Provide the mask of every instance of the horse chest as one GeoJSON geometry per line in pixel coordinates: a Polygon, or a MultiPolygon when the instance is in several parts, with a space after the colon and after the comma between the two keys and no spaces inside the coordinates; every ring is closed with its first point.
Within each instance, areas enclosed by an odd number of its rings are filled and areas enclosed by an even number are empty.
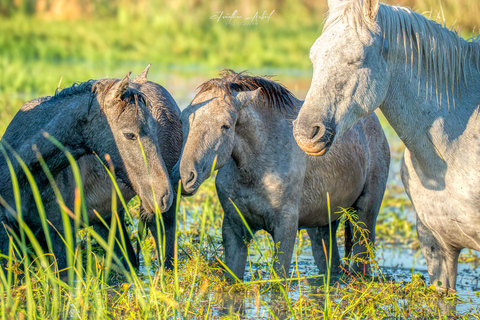
{"type": "Polygon", "coordinates": [[[402,169],[402,179],[406,190],[414,206],[419,219],[440,238],[446,243],[459,248],[468,248],[480,250],[480,233],[478,229],[480,222],[480,215],[478,211],[480,204],[480,172],[476,170],[468,170],[467,165],[461,170],[455,170],[455,165],[451,162],[440,184],[430,185],[425,183],[425,178],[420,170],[416,168],[409,151],[405,150],[404,165],[402,169]]]}
{"type": "Polygon", "coordinates": [[[287,216],[293,215],[298,216],[298,207],[301,196],[301,181],[297,181],[304,176],[290,175],[287,178],[274,172],[262,174],[260,178],[249,181],[245,181],[240,174],[239,176],[237,167],[226,167],[219,170],[216,181],[217,191],[222,205],[231,200],[235,203],[248,223],[253,229],[258,230],[263,229],[267,230],[273,225],[277,223],[287,216]]]}

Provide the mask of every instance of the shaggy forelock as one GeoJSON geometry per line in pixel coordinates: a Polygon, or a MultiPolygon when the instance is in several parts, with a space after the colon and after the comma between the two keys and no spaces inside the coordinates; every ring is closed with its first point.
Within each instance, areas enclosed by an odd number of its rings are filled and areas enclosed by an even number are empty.
{"type": "MultiPolygon", "coordinates": [[[[146,106],[148,106],[148,99],[145,94],[138,90],[133,88],[129,87],[122,95],[120,100],[113,102],[115,103],[117,112],[119,117],[128,107],[134,104],[136,109],[136,114],[138,111],[138,105],[140,101],[146,106]]],[[[106,106],[105,99],[109,92],[113,87],[117,83],[122,79],[102,79],[95,82],[91,88],[92,96],[100,96],[101,105],[100,106],[103,111],[106,106]]]]}
{"type": "Polygon", "coordinates": [[[201,94],[210,91],[226,94],[224,95],[232,100],[232,92],[252,91],[261,88],[260,95],[267,102],[266,106],[273,110],[277,110],[283,113],[289,114],[296,111],[296,99],[293,93],[291,92],[280,83],[271,79],[271,76],[249,76],[245,71],[238,73],[230,69],[225,69],[220,72],[221,78],[214,78],[207,81],[199,86],[197,94],[195,98],[201,94]]]}
{"type": "MultiPolygon", "coordinates": [[[[70,97],[79,94],[90,94],[90,99],[88,109],[90,110],[92,104],[95,97],[99,97],[100,105],[102,111],[105,107],[105,98],[116,83],[122,80],[113,78],[111,79],[89,80],[82,83],[75,83],[71,86],[61,90],[57,89],[54,95],[49,101],[53,101],[70,97]]],[[[129,87],[123,94],[121,100],[117,101],[116,105],[119,115],[124,112],[127,107],[133,103],[138,110],[138,103],[141,102],[147,106],[149,106],[149,101],[146,95],[136,89],[129,87]]]]}

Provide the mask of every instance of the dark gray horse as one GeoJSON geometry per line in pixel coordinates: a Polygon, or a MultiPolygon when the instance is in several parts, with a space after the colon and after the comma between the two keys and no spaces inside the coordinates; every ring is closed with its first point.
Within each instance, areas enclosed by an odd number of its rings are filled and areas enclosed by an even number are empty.
{"type": "MultiPolygon", "coordinates": [[[[339,207],[356,209],[360,220],[369,231],[369,240],[373,243],[375,239],[375,223],[386,186],[390,156],[387,141],[376,116],[372,114],[344,133],[329,155],[322,158],[306,156],[296,144],[292,131],[292,122],[302,105],[284,86],[267,78],[235,73],[231,70],[224,73],[222,79],[212,79],[200,86],[198,94],[181,115],[184,138],[182,153],[178,168],[173,174],[173,179],[181,178],[183,194],[192,195],[209,175],[215,158],[217,171],[216,186],[219,198],[225,213],[222,231],[226,264],[239,278],[243,278],[248,251],[247,244],[251,237],[230,199],[237,205],[253,232],[264,228],[274,237],[277,259],[274,264],[275,271],[285,274],[289,269],[298,228],[306,228],[311,239],[313,254],[321,273],[326,272],[327,268],[323,245],[329,246],[329,224],[327,206],[327,193],[329,191],[332,211],[339,207]]],[[[332,238],[332,274],[340,273],[340,261],[336,239],[332,238]]],[[[363,257],[366,253],[366,245],[354,245],[353,252],[356,257],[363,257]]],[[[369,272],[368,265],[361,263],[353,265],[354,272],[369,272]]],[[[333,232],[337,229],[339,214],[332,214],[331,220],[333,232]]]]}
{"type": "MultiPolygon", "coordinates": [[[[142,73],[132,80],[130,86],[142,92],[149,102],[147,105],[157,123],[157,135],[160,151],[169,175],[173,167],[178,160],[181,152],[182,135],[180,119],[180,111],[174,99],[165,88],[153,82],[147,81],[147,76],[150,64],[142,73]]],[[[82,177],[85,201],[87,208],[89,224],[93,226],[96,232],[105,239],[107,239],[109,230],[93,210],[97,211],[102,218],[109,224],[112,201],[111,200],[111,191],[112,185],[111,180],[103,165],[98,161],[95,155],[85,155],[77,161],[82,177]]],[[[165,230],[165,265],[171,268],[173,259],[175,223],[175,207],[171,206],[169,210],[162,214],[165,230]]],[[[56,180],[65,202],[72,208],[74,199],[74,179],[72,170],[66,169],[61,172],[56,180]]],[[[158,231],[155,218],[153,213],[141,210],[141,218],[151,231],[159,250],[163,242],[158,231]]],[[[119,178],[116,182],[126,202],[136,195],[135,191],[119,178]]],[[[129,237],[124,237],[125,251],[133,267],[138,267],[136,256],[129,237]]],[[[127,234],[124,222],[124,212],[120,204],[118,211],[123,235],[127,234]]],[[[115,247],[115,252],[118,257],[123,257],[123,252],[117,244],[123,242],[117,229],[117,239],[115,247]]],[[[125,267],[129,266],[123,259],[125,267]]],[[[174,190],[174,204],[176,195],[174,190]]],[[[160,257],[160,252],[156,254],[160,257]]]]}
{"type": "MultiPolygon", "coordinates": [[[[12,163],[12,168],[18,181],[21,203],[21,212],[23,219],[42,245],[46,246],[48,241],[44,229],[45,221],[41,220],[27,177],[20,165],[14,158],[12,150],[18,154],[32,174],[39,189],[46,212],[51,240],[51,247],[56,258],[59,270],[67,268],[67,251],[62,238],[74,230],[65,230],[54,192],[37,158],[36,150],[42,155],[53,177],[69,166],[69,162],[63,152],[45,137],[45,132],[54,137],[68,149],[75,159],[94,152],[103,160],[108,153],[115,168],[116,176],[139,195],[145,212],[167,211],[172,204],[173,194],[164,162],[161,156],[157,136],[157,123],[148,108],[146,95],[132,87],[128,75],[122,79],[104,79],[96,81],[90,81],[64,89],[53,96],[36,99],[25,104],[10,123],[1,141],[12,163]],[[144,154],[148,165],[148,171],[145,165],[144,154]],[[143,147],[143,154],[139,143],[140,141],[143,147]]],[[[9,237],[7,230],[19,234],[18,214],[15,202],[15,193],[12,187],[12,179],[5,157],[0,158],[1,195],[0,220],[3,224],[0,230],[0,252],[8,255],[9,237]]]]}

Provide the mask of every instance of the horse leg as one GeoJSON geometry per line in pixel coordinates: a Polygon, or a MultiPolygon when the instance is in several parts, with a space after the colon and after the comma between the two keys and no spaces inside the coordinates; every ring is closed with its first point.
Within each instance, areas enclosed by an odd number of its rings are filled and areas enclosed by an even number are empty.
{"type": "MultiPolygon", "coordinates": [[[[59,277],[65,280],[68,278],[68,268],[74,268],[74,265],[68,266],[67,253],[66,232],[64,232],[63,227],[61,228],[57,227],[56,229],[52,227],[49,228],[52,247],[53,253],[56,260],[58,270],[59,274],[59,277]]],[[[76,236],[72,229],[67,231],[72,233],[72,246],[71,250],[75,253],[76,245],[76,236]]],[[[72,219],[70,222],[73,227],[72,219]]]]}
{"type": "Polygon", "coordinates": [[[174,195],[173,204],[167,212],[163,213],[161,217],[154,217],[147,221],[147,225],[153,237],[156,244],[157,256],[160,260],[163,255],[161,250],[164,250],[164,264],[165,268],[169,269],[173,269],[174,263],[175,240],[176,224],[176,199],[177,195],[174,195]],[[163,228],[162,223],[161,219],[163,219],[163,228]],[[157,219],[158,221],[158,227],[157,224],[157,219]]]}
{"type": "Polygon", "coordinates": [[[241,220],[233,218],[239,215],[230,203],[225,206],[223,206],[225,212],[222,227],[222,239],[224,248],[225,262],[226,266],[233,272],[238,279],[243,279],[248,255],[248,250],[247,243],[251,240],[251,236],[241,220]]]}
{"type": "Polygon", "coordinates": [[[385,190],[386,185],[383,180],[385,180],[386,176],[377,177],[376,175],[370,174],[362,193],[356,201],[353,206],[357,213],[358,217],[358,222],[361,222],[360,227],[368,232],[368,234],[362,234],[363,230],[356,230],[353,235],[353,254],[352,258],[353,262],[352,270],[356,273],[367,275],[371,273],[369,260],[370,254],[374,247],[375,241],[375,230],[376,222],[385,190]]]}
{"type": "MultiPolygon", "coordinates": [[[[124,266],[129,271],[129,266],[126,260],[128,258],[133,267],[138,267],[136,255],[125,225],[125,212],[122,207],[118,212],[120,222],[120,226],[117,226],[116,231],[114,247],[114,252],[117,257],[121,259],[124,266]],[[124,236],[126,258],[121,250],[121,246],[123,243],[119,228],[122,228],[122,232],[124,236]]],[[[109,231],[110,229],[102,223],[100,222],[93,225],[94,230],[100,236],[107,242],[108,241],[109,231]]],[[[109,217],[104,217],[105,223],[110,227],[111,221],[111,216],[107,216],[109,217]]]]}
{"type": "Polygon", "coordinates": [[[288,274],[295,245],[295,242],[298,229],[298,213],[295,214],[287,213],[277,220],[272,233],[275,247],[273,267],[278,276],[283,277],[288,276],[288,274]]]}
{"type": "Polygon", "coordinates": [[[338,220],[336,220],[331,222],[331,239],[330,236],[330,229],[328,225],[315,228],[310,228],[306,230],[310,238],[313,256],[319,270],[319,274],[327,274],[328,260],[327,258],[331,251],[332,258],[330,267],[331,275],[340,275],[340,259],[337,242],[336,233],[338,226],[338,220]],[[330,247],[330,238],[333,246],[330,247]]]}
{"type": "Polygon", "coordinates": [[[430,283],[434,285],[438,291],[442,291],[455,290],[456,284],[458,257],[461,249],[451,247],[439,240],[431,230],[426,227],[417,214],[417,233],[421,249],[426,261],[430,280],[430,283]]]}
{"type": "Polygon", "coordinates": [[[10,239],[6,230],[6,225],[5,227],[4,223],[0,222],[0,254],[6,257],[0,257],[0,263],[2,271],[2,273],[3,271],[5,276],[7,276],[7,271],[8,263],[7,258],[9,255],[10,243],[10,239]]]}
{"type": "MultiPolygon", "coordinates": [[[[122,231],[124,239],[125,249],[127,256],[131,264],[134,268],[139,268],[137,256],[135,252],[127,229],[125,223],[125,212],[123,208],[121,209],[121,213],[119,216],[121,224],[122,231]]],[[[116,238],[123,246],[122,238],[120,233],[118,229],[117,230],[116,238]]],[[[121,251],[119,246],[117,251],[121,251]]],[[[124,261],[124,264],[126,264],[126,261],[124,261]]],[[[127,269],[128,271],[128,266],[127,269]]]]}
{"type": "MultiPolygon", "coordinates": [[[[125,248],[124,249],[131,264],[134,268],[138,268],[138,263],[137,256],[135,252],[127,229],[125,223],[125,212],[123,207],[119,213],[120,225],[122,229],[123,238],[123,242],[119,229],[117,229],[116,238],[119,242],[121,245],[125,244],[125,248]]],[[[121,253],[120,246],[118,246],[117,250],[119,255],[124,253],[121,253]]],[[[125,260],[124,261],[124,265],[127,264],[125,260]]],[[[128,266],[127,269],[128,271],[128,266]]]]}

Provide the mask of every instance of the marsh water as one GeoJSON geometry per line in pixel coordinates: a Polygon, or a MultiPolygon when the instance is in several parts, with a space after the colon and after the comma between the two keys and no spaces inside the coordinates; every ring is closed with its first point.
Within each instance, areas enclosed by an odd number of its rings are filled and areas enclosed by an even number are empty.
{"type": "MultiPolygon", "coordinates": [[[[410,282],[414,274],[423,276],[428,285],[428,274],[426,264],[415,238],[405,241],[396,240],[385,243],[377,237],[376,259],[383,275],[397,282],[410,282]]],[[[407,205],[400,206],[383,206],[378,216],[394,213],[398,219],[407,219],[413,226],[415,222],[415,213],[408,201],[400,179],[400,163],[404,148],[402,143],[379,111],[377,111],[388,138],[392,157],[387,191],[394,198],[404,199],[407,205]]],[[[480,290],[480,273],[478,253],[470,251],[463,254],[458,267],[457,295],[462,301],[456,305],[457,312],[464,315],[474,308],[480,307],[480,298],[474,294],[480,290]]],[[[150,79],[159,83],[167,88],[176,100],[180,109],[184,109],[194,97],[196,89],[200,84],[217,75],[210,70],[198,70],[196,75],[192,77],[192,70],[188,69],[188,75],[182,75],[182,69],[175,73],[154,73],[153,68],[149,75],[150,79]]],[[[275,309],[276,300],[273,296],[266,305],[260,303],[254,297],[236,294],[225,296],[225,309],[219,310],[214,310],[214,314],[220,315],[226,312],[231,308],[247,317],[267,317],[269,313],[268,308],[275,309]]],[[[281,82],[299,98],[304,100],[310,84],[310,73],[292,70],[265,70],[254,70],[252,73],[260,75],[277,75],[274,79],[281,82]]],[[[297,268],[301,277],[316,276],[318,272],[307,240],[302,242],[297,239],[297,247],[292,267],[297,268]]],[[[250,281],[253,277],[257,279],[259,273],[264,274],[268,278],[267,265],[251,247],[249,260],[255,262],[252,267],[247,266],[245,281],[250,281]]],[[[298,290],[290,290],[289,295],[293,302],[299,295],[298,290]]],[[[310,285],[304,283],[296,286],[302,286],[304,291],[308,291],[310,285]]],[[[220,235],[218,231],[214,238],[216,242],[221,243],[220,235]]],[[[193,217],[187,217],[187,223],[185,227],[188,228],[188,221],[193,217]]],[[[301,233],[303,237],[307,238],[306,233],[301,233]]],[[[260,237],[267,237],[261,233],[260,237]]]]}

